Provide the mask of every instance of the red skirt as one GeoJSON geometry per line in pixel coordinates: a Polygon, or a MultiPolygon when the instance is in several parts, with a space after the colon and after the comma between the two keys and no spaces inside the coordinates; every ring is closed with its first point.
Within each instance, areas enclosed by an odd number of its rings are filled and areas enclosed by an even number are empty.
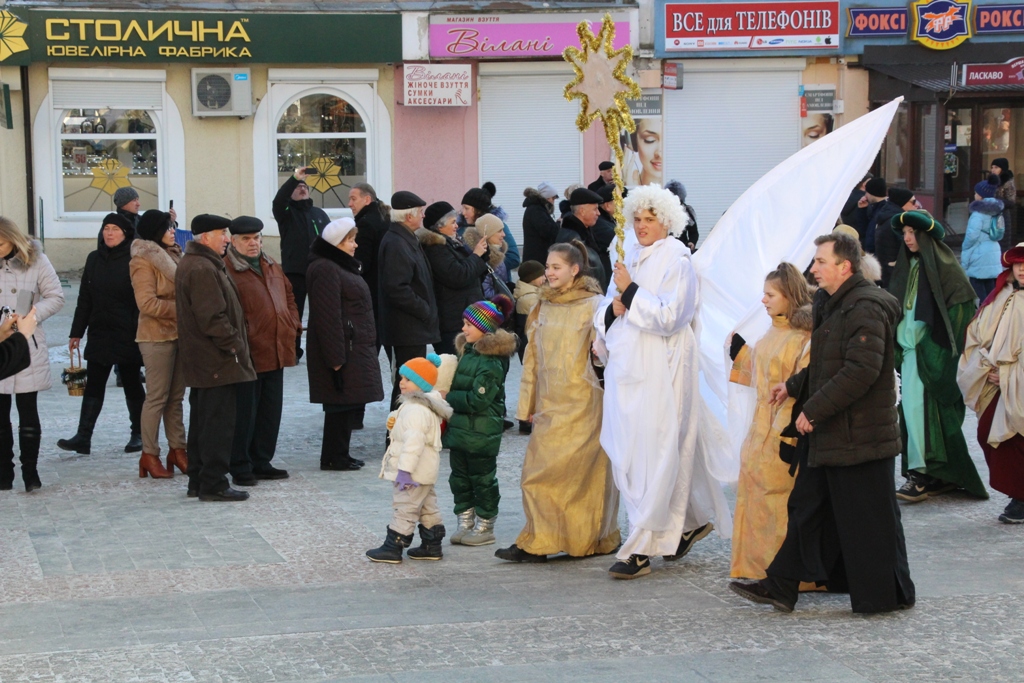
{"type": "Polygon", "coordinates": [[[1015,499],[1024,500],[1024,437],[1017,433],[1009,440],[1002,443],[996,448],[987,443],[998,401],[998,393],[980,417],[978,423],[978,441],[984,453],[990,472],[990,484],[992,488],[1015,499]]]}

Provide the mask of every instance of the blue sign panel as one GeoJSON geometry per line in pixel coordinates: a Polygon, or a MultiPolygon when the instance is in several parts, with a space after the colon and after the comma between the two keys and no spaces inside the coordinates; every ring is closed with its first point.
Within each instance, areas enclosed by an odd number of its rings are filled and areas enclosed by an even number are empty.
{"type": "Polygon", "coordinates": [[[906,8],[849,8],[848,27],[847,37],[906,36],[908,27],[908,12],[906,8]]]}
{"type": "Polygon", "coordinates": [[[1024,32],[1024,5],[985,5],[975,7],[974,30],[976,34],[995,34],[1024,32]]]}

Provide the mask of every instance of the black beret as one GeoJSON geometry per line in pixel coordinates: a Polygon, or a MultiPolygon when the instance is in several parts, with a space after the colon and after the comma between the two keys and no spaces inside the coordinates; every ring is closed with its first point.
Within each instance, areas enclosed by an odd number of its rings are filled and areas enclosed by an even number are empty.
{"type": "Polygon", "coordinates": [[[908,211],[896,215],[891,219],[890,224],[894,231],[898,233],[902,233],[904,227],[911,227],[916,231],[923,231],[932,237],[936,240],[940,241],[944,238],[945,230],[944,226],[933,218],[927,212],[921,211],[908,211]]]}
{"type": "Polygon", "coordinates": [[[439,201],[428,206],[424,214],[424,226],[431,230],[435,230],[443,226],[438,224],[448,216],[456,214],[454,207],[446,201],[439,201]]]}
{"type": "Polygon", "coordinates": [[[426,206],[426,202],[410,191],[398,191],[392,195],[391,202],[391,207],[396,210],[404,210],[426,206]]]}
{"type": "Polygon", "coordinates": [[[886,196],[886,191],[887,191],[885,178],[876,177],[869,179],[865,186],[865,191],[870,195],[881,198],[886,196]]]}
{"type": "Polygon", "coordinates": [[[605,201],[599,194],[584,187],[574,189],[569,198],[570,206],[592,204],[601,204],[605,201]]]}
{"type": "Polygon", "coordinates": [[[264,228],[263,222],[259,218],[248,216],[240,216],[230,221],[230,232],[232,235],[251,234],[259,232],[264,228]]]}
{"type": "Polygon", "coordinates": [[[104,218],[101,225],[101,229],[107,225],[112,224],[117,226],[124,232],[126,236],[135,236],[135,231],[133,227],[126,218],[119,214],[111,212],[107,214],[104,218]]]}
{"type": "Polygon", "coordinates": [[[171,222],[171,218],[170,214],[156,209],[151,209],[142,214],[136,228],[137,236],[142,239],[149,240],[160,244],[171,222]]]}
{"type": "Polygon", "coordinates": [[[196,235],[211,231],[230,228],[231,224],[230,220],[224,217],[210,214],[201,214],[194,217],[191,223],[191,232],[196,235]]]}
{"type": "Polygon", "coordinates": [[[904,188],[890,187],[888,190],[888,199],[896,205],[901,207],[911,200],[914,196],[913,192],[904,188]]]}
{"type": "Polygon", "coordinates": [[[598,167],[600,171],[610,170],[614,168],[614,163],[610,161],[602,161],[598,167]]]}

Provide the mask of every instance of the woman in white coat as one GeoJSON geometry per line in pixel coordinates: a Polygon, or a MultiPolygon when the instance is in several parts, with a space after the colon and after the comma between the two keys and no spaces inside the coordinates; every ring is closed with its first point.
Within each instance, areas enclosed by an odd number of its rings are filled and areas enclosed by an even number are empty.
{"type": "Polygon", "coordinates": [[[690,250],[674,237],[687,226],[687,218],[675,195],[656,184],[630,190],[623,213],[632,219],[637,242],[626,254],[625,262],[614,265],[613,284],[594,319],[599,336],[594,348],[601,360],[606,361],[604,407],[601,442],[612,464],[614,479],[629,519],[629,534],[617,554],[618,561],[609,571],[613,578],[630,579],[650,573],[650,555],[661,555],[670,560],[678,559],[712,530],[712,519],[718,519],[721,533],[731,533],[729,511],[721,488],[707,470],[700,412],[697,340],[692,326],[698,303],[698,279],[690,261],[690,250]]]}
{"type": "Polygon", "coordinates": [[[41,488],[37,467],[41,435],[41,428],[37,406],[37,392],[49,389],[52,384],[48,350],[45,334],[41,323],[59,311],[64,306],[64,297],[59,278],[37,241],[30,241],[10,219],[0,217],[0,306],[6,306],[13,312],[24,316],[34,304],[39,325],[29,341],[31,360],[28,368],[0,382],[0,490],[12,490],[14,474],[13,428],[11,421],[12,395],[17,406],[19,421],[19,444],[22,475],[26,492],[41,488]]]}

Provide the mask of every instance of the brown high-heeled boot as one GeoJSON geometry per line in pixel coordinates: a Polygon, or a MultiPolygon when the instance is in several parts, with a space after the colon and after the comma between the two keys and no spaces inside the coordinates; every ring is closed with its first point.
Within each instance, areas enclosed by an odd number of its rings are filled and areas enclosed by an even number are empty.
{"type": "Polygon", "coordinates": [[[173,478],[173,471],[164,468],[158,456],[143,452],[140,458],[139,465],[139,477],[144,479],[147,475],[155,478],[173,478]]]}
{"type": "Polygon", "coordinates": [[[175,448],[170,448],[167,457],[167,469],[172,472],[175,466],[179,469],[182,474],[187,474],[188,462],[187,453],[185,449],[175,448]]]}

